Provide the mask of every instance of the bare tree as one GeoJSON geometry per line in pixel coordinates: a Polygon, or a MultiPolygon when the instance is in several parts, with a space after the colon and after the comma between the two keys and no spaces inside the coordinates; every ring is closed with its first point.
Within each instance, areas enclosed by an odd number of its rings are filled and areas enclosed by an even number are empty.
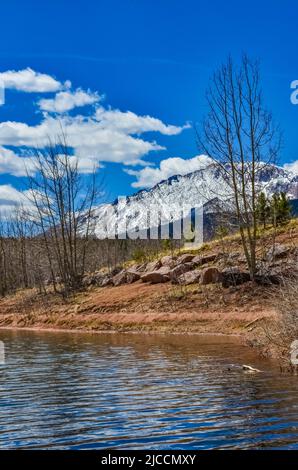
{"type": "Polygon", "coordinates": [[[219,177],[224,179],[230,190],[230,197],[223,196],[231,206],[236,217],[251,279],[254,280],[257,268],[256,251],[258,222],[257,217],[257,198],[262,188],[259,184],[260,174],[265,171],[266,166],[276,162],[281,140],[281,135],[278,128],[274,123],[271,114],[264,107],[260,81],[259,64],[250,60],[247,56],[243,56],[240,66],[236,67],[230,58],[214,73],[207,91],[207,100],[209,111],[203,123],[203,129],[201,133],[197,132],[198,146],[212,159],[218,170],[219,177]]]}
{"type": "Polygon", "coordinates": [[[298,358],[297,340],[298,336],[298,279],[296,270],[292,275],[283,278],[280,286],[277,286],[273,289],[268,290],[268,295],[272,300],[272,306],[276,311],[277,315],[273,322],[269,319],[262,323],[259,338],[259,346],[264,353],[277,358],[282,370],[289,371],[294,373],[298,372],[297,358],[298,358]]]}
{"type": "Polygon", "coordinates": [[[30,218],[34,221],[40,235],[43,239],[50,271],[55,291],[59,283],[63,285],[66,294],[80,287],[85,270],[86,253],[92,229],[92,210],[98,195],[95,173],[87,179],[79,172],[77,159],[71,155],[64,135],[54,143],[50,141],[44,150],[35,149],[35,176],[28,175],[29,187],[29,198],[32,208],[30,218]]]}

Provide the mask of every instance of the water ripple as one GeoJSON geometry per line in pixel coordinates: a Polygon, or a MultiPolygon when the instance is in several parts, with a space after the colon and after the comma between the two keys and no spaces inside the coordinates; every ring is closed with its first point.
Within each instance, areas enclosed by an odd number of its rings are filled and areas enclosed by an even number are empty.
{"type": "Polygon", "coordinates": [[[150,449],[211,449],[248,448],[298,449],[298,378],[281,376],[274,364],[258,361],[251,351],[241,346],[214,337],[207,341],[197,336],[184,336],[97,335],[0,331],[0,339],[5,342],[7,363],[0,367],[0,448],[100,449],[105,448],[150,449]],[[241,363],[251,363],[264,371],[260,374],[245,374],[241,368],[241,363]]]}

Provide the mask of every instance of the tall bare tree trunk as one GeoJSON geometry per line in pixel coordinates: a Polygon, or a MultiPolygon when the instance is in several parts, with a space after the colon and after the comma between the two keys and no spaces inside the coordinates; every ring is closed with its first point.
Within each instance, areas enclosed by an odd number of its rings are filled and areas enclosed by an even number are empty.
{"type": "Polygon", "coordinates": [[[271,114],[264,108],[260,82],[259,66],[257,62],[251,61],[247,56],[243,56],[241,64],[236,68],[230,58],[214,73],[207,91],[207,100],[209,111],[203,123],[202,132],[197,131],[198,144],[200,149],[212,159],[229,188],[229,194],[224,194],[225,202],[231,206],[230,212],[235,212],[243,248],[251,278],[254,281],[257,271],[257,237],[258,233],[257,216],[257,199],[261,189],[258,184],[259,175],[267,166],[276,162],[281,140],[279,129],[274,125],[271,114]]]}

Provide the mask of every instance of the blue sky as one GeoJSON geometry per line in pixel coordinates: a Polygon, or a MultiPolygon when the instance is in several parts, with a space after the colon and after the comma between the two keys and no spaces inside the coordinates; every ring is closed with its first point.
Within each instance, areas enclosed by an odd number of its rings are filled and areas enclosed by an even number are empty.
{"type": "Polygon", "coordinates": [[[0,55],[0,73],[6,85],[5,105],[0,106],[0,199],[19,197],[17,192],[25,189],[24,178],[20,166],[30,145],[47,132],[54,132],[57,116],[69,126],[77,145],[76,150],[82,162],[82,171],[87,172],[95,161],[100,164],[110,199],[136,191],[176,172],[195,169],[198,161],[193,158],[198,154],[191,123],[200,122],[205,110],[204,94],[211,72],[230,54],[237,60],[244,51],[261,60],[264,92],[267,104],[284,131],[284,146],[279,164],[298,160],[298,107],[290,103],[290,83],[298,78],[298,63],[297,6],[295,1],[237,1],[163,0],[157,1],[147,0],[55,1],[48,2],[11,0],[1,4],[0,55]]]}

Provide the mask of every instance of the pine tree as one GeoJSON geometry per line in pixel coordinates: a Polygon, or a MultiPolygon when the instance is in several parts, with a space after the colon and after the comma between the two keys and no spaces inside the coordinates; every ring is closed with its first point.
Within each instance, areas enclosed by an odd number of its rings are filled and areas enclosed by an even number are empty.
{"type": "Polygon", "coordinates": [[[291,215],[291,207],[289,199],[285,193],[281,192],[282,193],[277,193],[273,194],[271,201],[270,208],[272,223],[275,226],[285,223],[290,219],[291,215]]]}
{"type": "Polygon", "coordinates": [[[266,228],[266,224],[268,219],[270,215],[270,205],[268,200],[264,192],[261,192],[258,198],[257,203],[256,209],[258,222],[263,225],[264,229],[266,228]]]}
{"type": "Polygon", "coordinates": [[[281,192],[279,198],[279,218],[278,222],[281,224],[286,223],[291,217],[291,206],[289,200],[289,199],[285,193],[283,192],[281,192]]]}

